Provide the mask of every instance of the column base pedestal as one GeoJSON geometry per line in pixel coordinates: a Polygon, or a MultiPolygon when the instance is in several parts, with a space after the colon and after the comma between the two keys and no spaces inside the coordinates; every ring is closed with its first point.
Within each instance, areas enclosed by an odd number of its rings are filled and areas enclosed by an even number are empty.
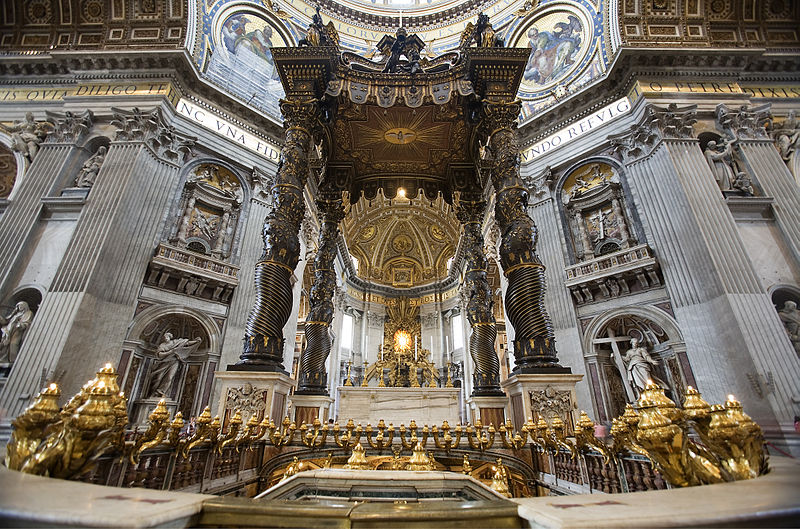
{"type": "Polygon", "coordinates": [[[483,426],[493,425],[497,428],[505,422],[506,410],[510,399],[506,396],[473,396],[466,399],[468,404],[473,425],[479,418],[483,426]]]}
{"type": "Polygon", "coordinates": [[[509,396],[511,404],[511,416],[515,429],[520,429],[529,417],[534,423],[538,421],[539,417],[543,417],[549,424],[553,417],[558,416],[563,420],[566,426],[566,431],[570,434],[574,432],[575,417],[573,412],[577,409],[576,385],[585,375],[567,374],[552,372],[536,374],[515,374],[500,384],[509,396]]]}
{"type": "Polygon", "coordinates": [[[303,423],[312,424],[315,419],[319,419],[323,425],[328,421],[330,406],[335,400],[327,395],[301,395],[296,393],[291,396],[293,411],[293,419],[298,427],[303,423]]]}
{"type": "Polygon", "coordinates": [[[235,371],[216,371],[215,375],[216,383],[220,385],[220,401],[217,412],[223,420],[223,428],[236,410],[240,410],[244,425],[255,414],[260,422],[265,416],[272,418],[276,423],[280,422],[287,412],[287,398],[290,388],[294,386],[294,380],[285,374],[273,372],[235,371]]]}

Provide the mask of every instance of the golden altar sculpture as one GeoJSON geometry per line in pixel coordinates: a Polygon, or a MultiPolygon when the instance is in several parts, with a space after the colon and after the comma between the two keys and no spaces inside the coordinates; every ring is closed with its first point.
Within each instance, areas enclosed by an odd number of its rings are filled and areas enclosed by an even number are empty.
{"type": "Polygon", "coordinates": [[[436,387],[439,379],[438,371],[434,363],[429,359],[430,349],[420,348],[416,343],[412,346],[412,336],[408,331],[400,329],[394,333],[394,346],[390,348],[382,346],[380,347],[378,360],[367,367],[364,377],[364,384],[368,384],[369,380],[377,378],[379,382],[378,387],[421,387],[420,382],[427,387],[436,387]],[[388,376],[388,382],[384,378],[388,376]]]}

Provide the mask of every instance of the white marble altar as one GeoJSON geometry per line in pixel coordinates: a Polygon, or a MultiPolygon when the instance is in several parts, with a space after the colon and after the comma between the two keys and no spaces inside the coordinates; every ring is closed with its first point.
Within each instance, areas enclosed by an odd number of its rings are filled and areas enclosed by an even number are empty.
{"type": "Polygon", "coordinates": [[[352,418],[356,424],[377,424],[380,419],[398,426],[402,423],[408,425],[412,419],[419,425],[440,425],[445,420],[454,425],[460,423],[459,404],[459,388],[387,388],[365,387],[338,387],[338,420],[342,422],[352,418]]]}

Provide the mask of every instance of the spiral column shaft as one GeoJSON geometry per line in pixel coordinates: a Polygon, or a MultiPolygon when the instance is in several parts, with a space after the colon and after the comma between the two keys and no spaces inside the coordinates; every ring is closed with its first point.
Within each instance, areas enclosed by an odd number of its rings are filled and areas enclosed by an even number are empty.
{"type": "Polygon", "coordinates": [[[300,246],[298,234],[305,211],[303,192],[308,176],[308,153],[312,137],[312,129],[317,119],[318,107],[316,100],[282,100],[280,106],[285,122],[286,134],[274,185],[272,189],[273,206],[265,221],[263,230],[264,250],[255,270],[256,300],[245,327],[244,347],[239,362],[228,369],[276,372],[285,372],[282,360],[284,344],[283,329],[291,313],[293,300],[290,278],[299,260],[300,246]]]}
{"type": "Polygon", "coordinates": [[[494,301],[487,276],[488,264],[483,250],[484,242],[481,227],[487,203],[482,200],[479,192],[463,193],[457,204],[456,215],[464,227],[464,244],[467,267],[464,280],[468,297],[466,304],[467,317],[472,329],[469,345],[470,354],[475,367],[473,375],[473,396],[499,396],[504,394],[499,385],[499,360],[495,350],[496,330],[493,308],[494,301]]]}
{"type": "Polygon", "coordinates": [[[500,228],[502,236],[500,250],[501,265],[508,280],[505,303],[507,317],[515,332],[513,347],[516,365],[514,373],[533,373],[545,371],[570,372],[559,365],[555,346],[554,331],[544,305],[545,283],[544,267],[536,254],[537,228],[527,212],[528,200],[528,191],[519,174],[520,160],[515,127],[516,120],[520,112],[520,102],[485,102],[483,108],[490,149],[493,155],[491,178],[496,193],[495,218],[500,228]]]}
{"type": "Polygon", "coordinates": [[[300,357],[298,389],[294,393],[312,395],[327,395],[327,374],[325,365],[331,349],[330,335],[328,331],[334,315],[333,297],[336,286],[336,277],[334,265],[337,249],[336,243],[339,233],[339,223],[344,216],[341,194],[334,192],[322,193],[323,198],[317,201],[317,206],[323,220],[319,235],[319,249],[315,258],[313,271],[314,279],[310,294],[310,310],[305,322],[306,346],[300,357]]]}

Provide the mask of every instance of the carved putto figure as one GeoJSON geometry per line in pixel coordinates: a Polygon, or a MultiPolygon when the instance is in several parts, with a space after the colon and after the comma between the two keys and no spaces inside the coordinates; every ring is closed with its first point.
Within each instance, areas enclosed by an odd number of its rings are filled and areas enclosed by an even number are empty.
{"type": "Polygon", "coordinates": [[[785,301],[783,308],[778,311],[779,316],[785,328],[791,342],[797,354],[800,355],[800,310],[797,309],[797,304],[793,301],[785,301]]]}
{"type": "Polygon", "coordinates": [[[174,378],[177,374],[180,367],[197,348],[203,338],[197,337],[193,339],[181,338],[174,338],[170,332],[166,332],[156,351],[157,362],[151,373],[151,382],[148,397],[167,397],[174,378]]]}
{"type": "Polygon", "coordinates": [[[92,187],[101,167],[104,162],[107,151],[106,146],[101,146],[95,154],[85,161],[80,172],[75,181],[75,187],[92,187]]]}
{"type": "Polygon", "coordinates": [[[26,301],[21,301],[16,304],[14,309],[6,318],[0,317],[0,346],[0,363],[13,363],[16,358],[24,336],[33,319],[33,314],[26,301]]]}
{"type": "Polygon", "coordinates": [[[632,338],[630,342],[631,348],[626,352],[621,355],[627,371],[628,380],[638,396],[650,380],[665,389],[669,386],[653,374],[653,369],[657,364],[645,347],[641,346],[638,338],[632,338]]]}
{"type": "Polygon", "coordinates": [[[14,149],[22,154],[32,162],[38,152],[40,145],[47,135],[49,131],[53,129],[53,124],[47,121],[39,122],[35,121],[32,112],[27,112],[24,121],[17,122],[11,127],[6,127],[0,124],[3,129],[10,133],[14,149]]]}

